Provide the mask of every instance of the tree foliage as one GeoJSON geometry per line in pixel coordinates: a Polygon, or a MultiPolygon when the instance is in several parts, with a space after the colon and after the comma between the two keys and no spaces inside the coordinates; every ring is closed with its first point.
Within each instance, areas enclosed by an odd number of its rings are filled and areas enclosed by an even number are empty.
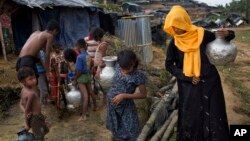
{"type": "Polygon", "coordinates": [[[247,4],[246,6],[247,0],[232,0],[232,2],[228,4],[225,5],[225,7],[226,11],[230,12],[245,13],[247,9],[247,4]]]}

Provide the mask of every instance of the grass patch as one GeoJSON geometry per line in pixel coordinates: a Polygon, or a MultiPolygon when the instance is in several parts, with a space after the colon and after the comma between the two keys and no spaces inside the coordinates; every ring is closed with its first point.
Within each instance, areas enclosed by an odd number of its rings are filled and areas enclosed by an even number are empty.
{"type": "Polygon", "coordinates": [[[245,114],[249,116],[250,118],[250,89],[243,85],[241,81],[237,79],[239,75],[242,77],[249,77],[249,73],[243,71],[238,68],[236,67],[238,66],[230,66],[230,68],[228,67],[220,68],[225,75],[226,77],[225,76],[226,81],[228,81],[231,85],[236,96],[239,96],[244,102],[241,107],[234,109],[236,112],[240,112],[245,114]]]}
{"type": "Polygon", "coordinates": [[[231,77],[227,77],[226,80],[228,80],[233,86],[236,93],[236,94],[242,98],[244,102],[249,103],[250,103],[250,89],[247,88],[243,86],[241,82],[238,80],[231,77]]]}
{"type": "Polygon", "coordinates": [[[235,35],[236,35],[235,39],[236,41],[250,45],[250,29],[247,29],[243,31],[235,31],[235,35]]]}
{"type": "Polygon", "coordinates": [[[239,108],[240,107],[235,107],[234,110],[235,111],[238,113],[244,113],[248,116],[250,117],[250,107],[249,109],[250,105],[248,103],[248,106],[241,107],[239,108]]]}

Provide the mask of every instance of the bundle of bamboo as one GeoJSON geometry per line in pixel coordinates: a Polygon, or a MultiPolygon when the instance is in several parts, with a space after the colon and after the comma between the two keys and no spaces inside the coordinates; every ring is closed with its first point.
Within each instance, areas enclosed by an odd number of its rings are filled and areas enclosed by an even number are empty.
{"type": "Polygon", "coordinates": [[[177,85],[175,77],[172,77],[167,86],[164,87],[159,90],[159,93],[164,93],[160,101],[154,109],[150,117],[147,122],[143,128],[141,133],[138,138],[137,141],[147,141],[145,140],[154,141],[166,141],[170,136],[172,132],[177,121],[177,117],[178,109],[177,111],[176,106],[178,99],[178,94],[177,96],[178,90],[177,85]]]}

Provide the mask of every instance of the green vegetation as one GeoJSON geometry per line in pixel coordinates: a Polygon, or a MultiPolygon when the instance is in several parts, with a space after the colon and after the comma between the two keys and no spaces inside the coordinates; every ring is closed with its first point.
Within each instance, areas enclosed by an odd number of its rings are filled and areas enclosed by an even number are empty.
{"type": "Polygon", "coordinates": [[[176,141],[176,132],[175,132],[173,133],[172,134],[170,138],[169,141],[176,141]]]}
{"type": "Polygon", "coordinates": [[[227,12],[232,12],[245,13],[245,12],[247,9],[247,3],[246,5],[247,0],[232,0],[232,2],[228,4],[226,4],[225,8],[227,12]]]}
{"type": "Polygon", "coordinates": [[[250,29],[246,29],[246,30],[235,31],[236,36],[235,40],[240,42],[243,43],[250,45],[250,29]]]}
{"type": "Polygon", "coordinates": [[[121,7],[119,5],[115,4],[99,4],[97,5],[105,10],[103,11],[110,12],[115,12],[119,13],[122,12],[121,7]]]}
{"type": "MultiPolygon", "coordinates": [[[[244,81],[249,81],[245,78],[249,78],[250,74],[249,70],[247,69],[241,69],[242,67],[250,65],[250,61],[248,60],[244,60],[239,64],[233,64],[233,65],[217,67],[225,76],[227,82],[232,86],[234,94],[238,97],[244,101],[240,107],[233,109],[237,112],[243,113],[249,116],[250,116],[250,89],[244,81]]],[[[250,28],[246,28],[243,30],[235,30],[236,37],[235,38],[236,41],[242,43],[249,45],[245,47],[249,47],[250,43],[250,28]]],[[[238,50],[238,54],[244,54],[246,53],[241,50],[238,50]]]]}
{"type": "Polygon", "coordinates": [[[226,81],[230,83],[231,86],[233,86],[233,91],[235,95],[239,97],[244,101],[243,105],[236,109],[234,109],[238,112],[241,112],[246,114],[246,115],[250,116],[250,89],[243,84],[242,81],[244,80],[239,80],[243,78],[248,78],[248,77],[250,74],[250,72],[244,71],[244,69],[239,69],[239,66],[237,65],[231,65],[233,66],[228,66],[220,69],[223,69],[223,72],[226,77],[226,81]]]}

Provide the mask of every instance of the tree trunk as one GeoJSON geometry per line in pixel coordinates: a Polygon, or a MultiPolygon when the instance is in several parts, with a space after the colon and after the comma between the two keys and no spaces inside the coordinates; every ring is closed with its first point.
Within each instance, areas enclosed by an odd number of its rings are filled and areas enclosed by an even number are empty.
{"type": "Polygon", "coordinates": [[[4,55],[4,60],[7,61],[6,51],[5,46],[3,35],[1,22],[0,24],[0,39],[2,47],[3,57],[4,55]]]}

